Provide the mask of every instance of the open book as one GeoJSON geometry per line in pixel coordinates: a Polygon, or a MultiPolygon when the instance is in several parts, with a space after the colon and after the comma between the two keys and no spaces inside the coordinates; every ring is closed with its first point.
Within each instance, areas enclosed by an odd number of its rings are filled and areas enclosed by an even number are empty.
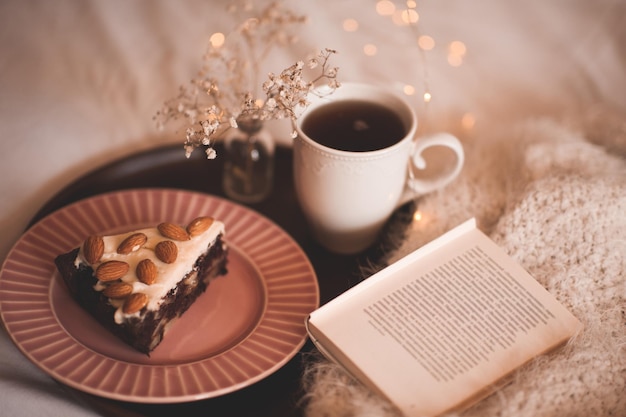
{"type": "Polygon", "coordinates": [[[491,393],[508,374],[533,358],[562,344],[582,328],[582,324],[517,263],[476,227],[473,218],[362,282],[313,312],[307,320],[307,329],[312,340],[322,353],[340,364],[361,382],[388,399],[406,416],[435,416],[465,407],[491,393]]]}

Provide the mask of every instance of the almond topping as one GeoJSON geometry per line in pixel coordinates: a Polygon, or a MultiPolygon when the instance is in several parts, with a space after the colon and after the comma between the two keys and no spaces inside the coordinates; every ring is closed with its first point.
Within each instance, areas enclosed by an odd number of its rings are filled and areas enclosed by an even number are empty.
{"type": "Polygon", "coordinates": [[[99,261],[102,256],[104,252],[104,242],[101,236],[92,235],[92,236],[87,237],[83,245],[83,254],[86,261],[90,264],[94,264],[99,261]]]}
{"type": "Polygon", "coordinates": [[[149,285],[153,284],[156,280],[157,276],[157,268],[153,261],[149,259],[144,259],[138,263],[136,269],[136,274],[138,279],[143,283],[149,285]]]}
{"type": "Polygon", "coordinates": [[[133,289],[133,285],[123,282],[116,282],[107,286],[102,292],[106,297],[115,299],[119,299],[124,298],[128,296],[132,293],[133,289]]]}
{"type": "Polygon", "coordinates": [[[148,296],[143,293],[132,293],[125,301],[123,307],[123,312],[126,314],[131,314],[135,313],[139,311],[147,304],[148,300],[148,296]]]}
{"type": "Polygon", "coordinates": [[[197,217],[188,224],[186,229],[190,236],[193,237],[201,234],[208,230],[214,221],[214,219],[210,217],[197,217]]]}
{"type": "Polygon", "coordinates": [[[128,254],[141,248],[147,241],[147,236],[143,233],[139,232],[130,235],[121,242],[117,249],[117,254],[128,254]]]}
{"type": "Polygon", "coordinates": [[[157,227],[160,233],[166,238],[178,241],[185,241],[190,239],[188,232],[183,228],[181,226],[166,222],[165,222],[158,225],[157,227]]]}
{"type": "Polygon", "coordinates": [[[104,282],[113,281],[118,279],[122,277],[128,272],[129,268],[129,264],[125,262],[113,260],[102,263],[95,271],[96,278],[104,282]]]}
{"type": "Polygon", "coordinates": [[[166,241],[162,241],[157,244],[155,248],[155,254],[158,259],[165,263],[170,264],[176,261],[177,256],[178,252],[178,248],[174,242],[167,240],[166,241]]]}

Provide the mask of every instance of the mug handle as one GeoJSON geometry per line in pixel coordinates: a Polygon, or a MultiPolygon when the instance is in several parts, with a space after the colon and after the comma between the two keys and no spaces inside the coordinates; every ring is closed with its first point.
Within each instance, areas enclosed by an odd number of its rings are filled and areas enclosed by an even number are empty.
{"type": "Polygon", "coordinates": [[[414,165],[409,167],[409,172],[408,185],[412,191],[418,195],[425,194],[441,188],[448,184],[458,176],[463,166],[465,157],[463,147],[460,141],[454,136],[448,133],[438,133],[433,135],[419,138],[414,142],[410,162],[414,165]],[[422,155],[423,151],[428,148],[434,146],[443,146],[452,150],[456,155],[456,165],[451,171],[439,177],[432,179],[419,179],[412,176],[411,173],[413,168],[420,169],[426,169],[427,163],[422,155]]]}

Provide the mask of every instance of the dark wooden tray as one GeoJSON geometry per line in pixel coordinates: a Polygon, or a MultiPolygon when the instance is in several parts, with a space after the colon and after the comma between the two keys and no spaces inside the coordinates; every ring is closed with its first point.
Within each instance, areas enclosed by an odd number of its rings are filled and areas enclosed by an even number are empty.
{"type": "MultiPolygon", "coordinates": [[[[93,170],[62,189],[42,207],[32,220],[29,226],[48,214],[68,204],[90,196],[110,191],[135,188],[171,188],[192,190],[225,197],[221,187],[222,171],[222,160],[219,156],[214,160],[207,160],[201,151],[195,152],[189,159],[185,158],[182,145],[171,145],[135,154],[93,170]]],[[[270,416],[299,416],[303,414],[299,401],[302,396],[301,377],[306,354],[314,348],[309,340],[299,353],[281,369],[263,380],[236,392],[215,398],[193,402],[172,404],[142,404],[122,402],[101,398],[66,387],[79,401],[83,401],[106,415],[125,416],[160,416],[179,415],[188,417],[214,415],[223,417],[270,416]]],[[[261,203],[246,205],[271,219],[293,237],[307,254],[316,272],[319,281],[321,304],[325,303],[366,277],[363,266],[378,262],[384,246],[379,245],[361,254],[354,256],[337,255],[327,251],[315,242],[309,233],[303,214],[296,200],[292,178],[292,156],[290,148],[276,147],[275,188],[268,198],[261,203]]],[[[406,221],[413,208],[410,203],[397,211],[389,227],[406,221]]]]}

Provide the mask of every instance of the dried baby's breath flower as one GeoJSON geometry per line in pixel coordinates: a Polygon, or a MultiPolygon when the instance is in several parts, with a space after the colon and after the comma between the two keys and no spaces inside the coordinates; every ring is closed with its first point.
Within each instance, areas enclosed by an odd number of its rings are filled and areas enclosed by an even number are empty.
{"type": "Polygon", "coordinates": [[[279,74],[269,73],[266,80],[261,84],[261,92],[256,92],[260,64],[274,47],[287,45],[296,42],[297,38],[291,31],[293,27],[306,22],[306,17],[300,16],[283,6],[282,2],[276,1],[257,11],[251,2],[237,2],[230,4],[228,11],[242,16],[242,23],[233,31],[224,44],[218,47],[210,45],[203,58],[203,64],[196,78],[192,79],[189,87],[181,86],[177,96],[166,101],[163,107],[155,116],[157,127],[161,129],[169,122],[182,121],[187,125],[184,146],[186,156],[190,157],[195,148],[205,145],[207,157],[211,160],[217,156],[213,146],[214,140],[230,128],[237,128],[238,123],[248,120],[273,120],[289,118],[294,123],[299,112],[308,105],[307,97],[318,84],[325,81],[332,91],[338,87],[337,74],[338,68],[330,66],[329,61],[335,50],[323,49],[305,62],[299,61],[286,68],[279,74]],[[305,67],[320,72],[308,81],[304,75],[305,67]]]}

